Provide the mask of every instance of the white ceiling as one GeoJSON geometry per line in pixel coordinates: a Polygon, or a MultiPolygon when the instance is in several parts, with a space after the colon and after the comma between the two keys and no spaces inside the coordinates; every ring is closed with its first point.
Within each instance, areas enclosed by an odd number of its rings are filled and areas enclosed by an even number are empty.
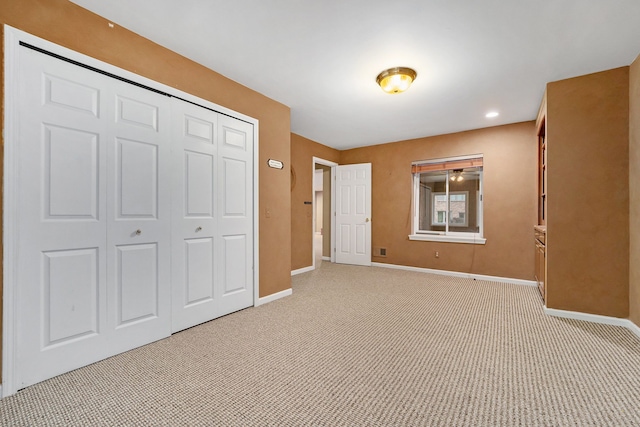
{"type": "Polygon", "coordinates": [[[640,54],[640,0],[308,0],[71,0],[100,15],[290,107],[292,132],[332,147],[342,149],[447,133],[535,119],[546,82],[628,65],[640,54]],[[379,71],[395,66],[410,66],[418,72],[417,80],[407,92],[395,95],[385,94],[374,82],[379,71]],[[492,120],[484,117],[489,110],[499,111],[501,115],[492,120]]]}

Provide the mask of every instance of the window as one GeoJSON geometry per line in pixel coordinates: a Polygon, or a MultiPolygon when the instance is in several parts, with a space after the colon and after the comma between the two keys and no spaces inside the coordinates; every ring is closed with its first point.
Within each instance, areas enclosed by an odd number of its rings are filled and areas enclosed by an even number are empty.
{"type": "Polygon", "coordinates": [[[457,192],[450,192],[448,199],[446,193],[432,193],[432,204],[434,212],[433,212],[431,225],[446,226],[446,212],[450,211],[449,220],[449,224],[451,225],[467,227],[466,214],[468,210],[468,191],[457,192]]]}
{"type": "Polygon", "coordinates": [[[417,162],[412,165],[413,183],[414,187],[413,198],[413,225],[410,240],[420,240],[441,241],[484,244],[482,219],[483,215],[482,185],[483,159],[481,155],[417,162]]]}

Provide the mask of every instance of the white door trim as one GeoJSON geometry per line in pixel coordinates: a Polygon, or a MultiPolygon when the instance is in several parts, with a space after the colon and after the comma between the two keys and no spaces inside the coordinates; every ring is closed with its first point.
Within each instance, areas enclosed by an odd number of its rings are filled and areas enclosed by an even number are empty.
{"type": "MultiPolygon", "coordinates": [[[[335,223],[335,218],[334,214],[335,208],[333,171],[335,166],[339,166],[337,163],[314,156],[312,159],[311,172],[313,178],[315,171],[315,165],[318,164],[331,167],[332,171],[331,188],[330,187],[331,195],[331,246],[331,262],[334,262],[334,253],[335,231],[334,227],[335,223]]],[[[312,248],[315,249],[314,245],[314,241],[316,217],[316,211],[315,190],[312,185],[312,192],[311,196],[312,204],[312,210],[313,214],[311,231],[312,243],[312,248]]],[[[315,270],[316,266],[315,253],[316,252],[312,251],[312,266],[311,270],[315,270]]]]}
{"type": "Polygon", "coordinates": [[[18,125],[17,121],[18,87],[15,83],[18,77],[17,68],[19,56],[19,43],[23,42],[78,62],[124,78],[151,88],[253,124],[254,136],[254,163],[253,167],[254,183],[253,196],[254,200],[253,221],[254,245],[253,252],[254,306],[259,304],[259,231],[258,227],[259,183],[258,177],[259,169],[259,124],[258,120],[190,94],[69,49],[4,24],[5,56],[4,142],[3,248],[3,318],[2,351],[2,397],[11,395],[17,392],[14,372],[16,367],[15,361],[16,335],[16,299],[17,295],[15,288],[17,269],[16,251],[19,240],[17,223],[19,219],[17,208],[17,161],[19,157],[19,148],[13,142],[17,139],[18,125]]]}
{"type": "Polygon", "coordinates": [[[2,385],[3,397],[13,394],[17,391],[15,384],[16,343],[17,339],[16,320],[17,294],[14,285],[18,269],[16,255],[18,238],[17,191],[13,191],[17,186],[17,163],[19,158],[17,145],[10,142],[17,140],[18,123],[17,119],[18,93],[18,84],[8,84],[17,80],[18,35],[9,27],[5,25],[4,30],[5,44],[4,48],[5,56],[5,63],[4,136],[4,161],[3,234],[3,318],[2,349],[2,385]]]}
{"type": "Polygon", "coordinates": [[[253,123],[254,141],[253,166],[253,192],[254,196],[253,205],[253,255],[253,266],[254,294],[254,307],[260,306],[259,281],[259,198],[259,121],[255,119],[251,119],[250,123],[253,123]]]}

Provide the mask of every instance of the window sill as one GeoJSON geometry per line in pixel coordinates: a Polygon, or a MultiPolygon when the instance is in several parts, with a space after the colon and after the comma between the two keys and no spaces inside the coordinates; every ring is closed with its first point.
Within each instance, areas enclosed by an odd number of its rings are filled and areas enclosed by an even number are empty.
{"type": "Polygon", "coordinates": [[[486,243],[486,239],[481,237],[469,236],[463,236],[441,235],[417,234],[413,234],[408,236],[410,241],[431,241],[440,242],[461,243],[476,244],[480,244],[484,245],[486,243]]]}

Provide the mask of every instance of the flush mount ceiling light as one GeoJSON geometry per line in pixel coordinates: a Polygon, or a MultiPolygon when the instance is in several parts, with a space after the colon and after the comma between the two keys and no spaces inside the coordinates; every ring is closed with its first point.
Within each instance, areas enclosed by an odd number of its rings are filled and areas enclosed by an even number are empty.
{"type": "Polygon", "coordinates": [[[416,79],[417,75],[416,71],[407,67],[395,67],[383,71],[377,76],[376,81],[385,92],[394,94],[403,92],[408,89],[412,82],[416,79]]]}
{"type": "Polygon", "coordinates": [[[450,175],[450,180],[456,182],[460,182],[464,180],[463,173],[463,169],[455,169],[454,171],[453,169],[451,176],[450,175]]]}
{"type": "Polygon", "coordinates": [[[499,114],[497,111],[490,111],[484,116],[487,118],[494,118],[500,115],[499,114]]]}

